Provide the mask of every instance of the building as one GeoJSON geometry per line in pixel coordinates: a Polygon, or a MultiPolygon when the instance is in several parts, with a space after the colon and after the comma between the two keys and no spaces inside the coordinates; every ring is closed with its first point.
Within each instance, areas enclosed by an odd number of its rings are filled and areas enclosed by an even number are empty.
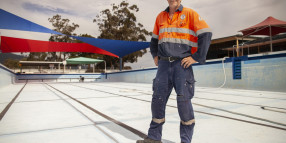
{"type": "MultiPolygon", "coordinates": [[[[215,39],[212,40],[210,47],[208,52],[207,59],[216,59],[226,57],[236,57],[240,56],[247,55],[270,52],[270,38],[268,37],[256,37],[252,36],[244,37],[243,36],[238,34],[239,35],[234,35],[232,36],[215,39]]],[[[280,34],[272,37],[273,48],[273,52],[278,51],[285,51],[286,49],[286,34],[284,33],[285,34],[280,34]]]]}

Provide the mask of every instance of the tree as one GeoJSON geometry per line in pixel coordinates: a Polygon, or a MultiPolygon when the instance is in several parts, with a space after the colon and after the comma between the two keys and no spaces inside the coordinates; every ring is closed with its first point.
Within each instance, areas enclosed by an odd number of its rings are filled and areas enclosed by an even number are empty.
{"type": "Polygon", "coordinates": [[[31,52],[27,58],[27,61],[45,61],[47,57],[47,53],[43,52],[33,52],[32,54],[31,52]]]}
{"type": "MultiPolygon", "coordinates": [[[[60,15],[56,14],[58,15],[53,16],[53,17],[48,19],[52,24],[54,28],[53,30],[54,30],[60,33],[65,34],[65,35],[57,35],[53,34],[50,38],[49,41],[58,42],[62,42],[71,43],[76,41],[75,39],[71,38],[68,36],[67,35],[71,35],[75,36],[78,34],[74,33],[73,33],[79,26],[79,25],[74,23],[70,24],[69,22],[71,21],[68,19],[62,19],[60,15]]],[[[47,59],[50,61],[61,61],[66,59],[71,54],[68,52],[63,52],[63,58],[62,60],[61,51],[58,56],[56,53],[57,52],[50,52],[47,59]]]]}
{"type": "MultiPolygon", "coordinates": [[[[62,19],[60,15],[57,14],[51,18],[48,19],[52,24],[54,28],[55,31],[65,34],[65,35],[57,35],[53,34],[49,39],[49,41],[58,42],[64,42],[71,43],[75,41],[75,39],[71,38],[68,36],[66,35],[71,35],[76,36],[76,35],[77,34],[73,33],[79,26],[79,25],[74,23],[70,24],[70,20],[68,19],[62,19]]],[[[63,55],[63,60],[62,58],[62,54],[60,51],[59,53],[53,52],[43,53],[45,52],[41,52],[39,53],[30,53],[27,59],[27,60],[42,61],[61,61],[66,59],[70,54],[69,52],[64,52],[63,55]]]]}
{"type": "Polygon", "coordinates": [[[7,59],[4,61],[4,65],[9,68],[12,69],[19,68],[19,60],[11,59],[7,59]]]}
{"type": "MultiPolygon", "coordinates": [[[[98,14],[94,20],[94,22],[99,26],[100,36],[98,36],[98,38],[107,39],[119,40],[134,41],[146,41],[146,37],[145,36],[151,35],[151,32],[149,32],[145,29],[141,23],[137,23],[137,21],[136,17],[133,12],[139,12],[139,7],[138,9],[137,5],[133,5],[129,6],[129,2],[123,1],[118,5],[112,4],[112,10],[106,9],[102,11],[101,11],[99,15],[98,14]]],[[[141,57],[148,51],[145,49],[133,53],[123,57],[123,64],[127,62],[132,62],[130,63],[137,62],[137,57],[141,57]]],[[[107,62],[107,66],[118,68],[119,66],[118,61],[119,63],[119,59],[114,57],[107,56],[103,56],[103,59],[107,62]]]]}
{"type": "MultiPolygon", "coordinates": [[[[70,58],[82,57],[95,58],[99,56],[99,54],[92,53],[80,52],[79,52],[74,52],[70,53],[69,59],[70,58]]],[[[80,34],[79,37],[83,37],[96,38],[88,34],[80,34]]],[[[83,42],[79,40],[75,40],[75,43],[83,43],[83,42]]]]}

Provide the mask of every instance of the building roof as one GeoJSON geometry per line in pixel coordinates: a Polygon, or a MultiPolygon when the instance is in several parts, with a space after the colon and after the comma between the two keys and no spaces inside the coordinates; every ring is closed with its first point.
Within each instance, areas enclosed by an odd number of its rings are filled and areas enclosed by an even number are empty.
{"type": "Polygon", "coordinates": [[[244,37],[242,36],[244,35],[238,34],[236,35],[234,35],[220,38],[214,39],[211,41],[211,44],[217,44],[225,42],[234,41],[238,40],[236,39],[242,40],[243,37],[243,39],[244,40],[254,40],[258,38],[259,37],[247,36],[249,37],[244,37]]]}
{"type": "Polygon", "coordinates": [[[63,64],[63,62],[58,62],[44,61],[20,61],[18,62],[22,65],[20,66],[48,66],[52,64],[56,66],[60,64],[63,64]]]}
{"type": "Polygon", "coordinates": [[[245,29],[238,31],[243,33],[243,35],[267,35],[269,36],[271,32],[271,36],[286,32],[286,22],[281,20],[276,19],[270,16],[271,17],[269,17],[263,21],[255,25],[245,29]],[[270,29],[271,26],[271,31],[270,29]]]}

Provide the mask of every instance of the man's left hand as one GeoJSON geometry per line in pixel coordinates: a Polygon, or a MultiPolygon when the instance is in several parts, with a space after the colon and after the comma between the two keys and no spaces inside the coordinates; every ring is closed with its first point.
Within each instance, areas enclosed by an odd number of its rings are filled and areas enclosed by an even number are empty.
{"type": "Polygon", "coordinates": [[[196,61],[190,56],[188,57],[184,57],[186,58],[182,59],[181,64],[181,66],[185,67],[183,68],[188,68],[189,66],[197,62],[198,61],[196,61]]]}

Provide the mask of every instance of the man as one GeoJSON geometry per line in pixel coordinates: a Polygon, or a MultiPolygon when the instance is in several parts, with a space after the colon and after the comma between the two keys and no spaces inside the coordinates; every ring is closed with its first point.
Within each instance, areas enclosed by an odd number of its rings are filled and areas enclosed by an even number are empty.
{"type": "Polygon", "coordinates": [[[194,83],[195,81],[191,64],[198,62],[201,64],[205,63],[207,53],[210,43],[212,34],[210,28],[202,18],[192,9],[186,8],[181,5],[181,0],[167,0],[169,4],[168,8],[157,16],[154,28],[150,46],[152,56],[153,56],[155,65],[159,67],[156,76],[153,82],[153,94],[151,106],[152,114],[152,119],[148,133],[148,137],[143,140],[136,141],[139,143],[161,143],[162,131],[162,127],[165,121],[165,110],[167,102],[173,87],[175,89],[177,96],[177,103],[179,115],[181,120],[180,125],[180,134],[181,142],[187,143],[191,142],[195,124],[193,108],[191,102],[191,100],[194,95],[194,83]]]}

